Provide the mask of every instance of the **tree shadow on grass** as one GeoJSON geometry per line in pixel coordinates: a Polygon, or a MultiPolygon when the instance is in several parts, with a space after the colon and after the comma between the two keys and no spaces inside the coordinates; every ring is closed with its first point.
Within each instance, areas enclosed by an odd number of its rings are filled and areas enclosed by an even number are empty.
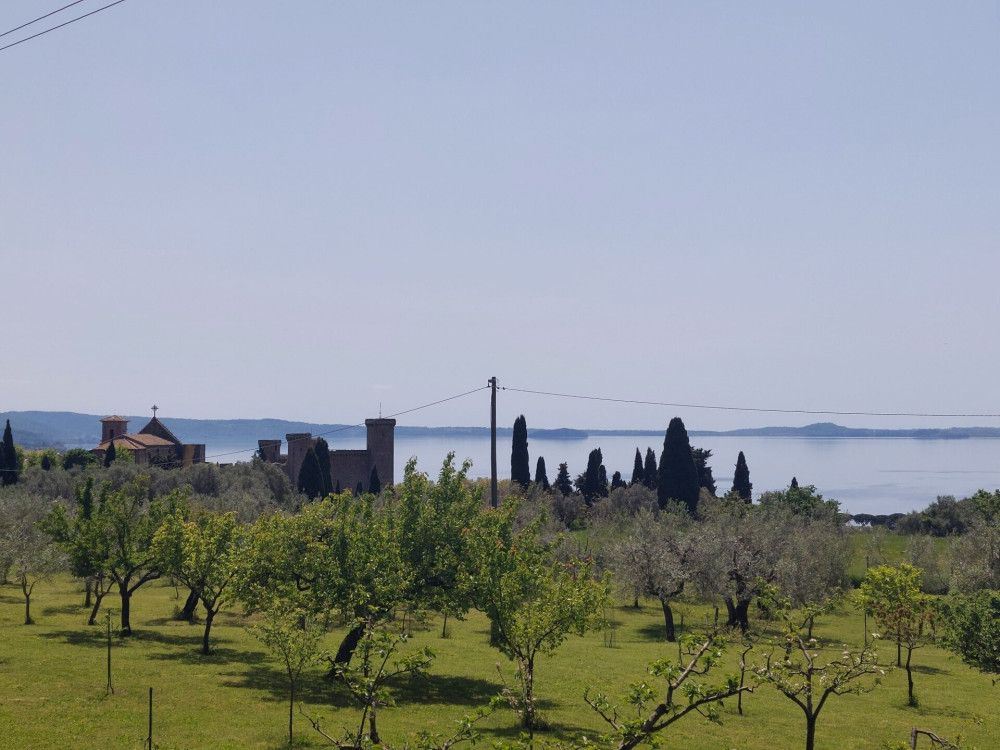
{"type": "Polygon", "coordinates": [[[432,673],[425,675],[410,675],[397,678],[391,685],[395,697],[399,703],[446,704],[469,706],[486,706],[492,698],[500,693],[502,688],[498,683],[487,680],[462,676],[450,676],[440,675],[432,673]]]}
{"type": "Polygon", "coordinates": [[[84,616],[88,615],[90,609],[78,604],[70,604],[59,606],[47,606],[42,609],[42,613],[44,616],[80,614],[84,616]]]}
{"type": "MultiPolygon", "coordinates": [[[[664,623],[651,623],[640,627],[637,631],[642,640],[667,644],[671,643],[666,640],[664,623]]],[[[675,627],[678,638],[683,632],[680,627],[675,627]]]]}
{"type": "MultiPolygon", "coordinates": [[[[268,694],[267,700],[279,702],[287,702],[289,693],[289,684],[286,671],[278,662],[258,653],[259,658],[253,664],[247,664],[246,668],[223,673],[222,686],[240,689],[248,689],[268,694]]],[[[325,704],[333,707],[342,708],[357,705],[344,686],[333,681],[327,681],[321,675],[314,673],[302,674],[296,684],[296,700],[314,704],[325,704]]]]}
{"type": "MultiPolygon", "coordinates": [[[[38,637],[50,640],[59,640],[69,645],[89,646],[95,648],[106,648],[107,638],[106,631],[94,626],[78,630],[70,630],[52,631],[38,634],[38,637]]],[[[114,644],[118,644],[119,640],[115,638],[114,644]]]]}
{"type": "Polygon", "coordinates": [[[950,670],[927,665],[916,664],[911,666],[911,671],[918,673],[931,675],[948,674],[952,671],[950,670]]]}

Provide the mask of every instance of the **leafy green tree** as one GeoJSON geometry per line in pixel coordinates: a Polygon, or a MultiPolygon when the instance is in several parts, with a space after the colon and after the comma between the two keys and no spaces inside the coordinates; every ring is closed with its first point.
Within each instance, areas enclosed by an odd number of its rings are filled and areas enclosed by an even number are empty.
{"type": "Polygon", "coordinates": [[[373,465],[369,478],[369,494],[378,495],[382,490],[382,484],[378,474],[377,467],[373,465]]]}
{"type": "Polygon", "coordinates": [[[806,723],[805,750],[814,750],[818,717],[831,696],[850,694],[860,695],[871,691],[877,686],[888,668],[879,664],[875,648],[876,639],[871,639],[859,651],[839,644],[828,648],[809,635],[814,620],[825,608],[808,608],[798,613],[776,606],[772,603],[772,610],[782,609],[785,635],[764,650],[760,660],[753,667],[753,673],[760,682],[770,684],[802,710],[806,723]]]}
{"type": "Polygon", "coordinates": [[[738,455],[731,492],[744,502],[749,504],[752,500],[752,486],[748,466],[744,454],[741,450],[738,455]]]}
{"type": "Polygon", "coordinates": [[[150,499],[150,476],[141,475],[118,490],[112,490],[109,482],[102,489],[98,506],[91,519],[79,527],[79,535],[69,531],[70,523],[62,506],[56,506],[44,521],[46,529],[58,540],[62,537],[70,547],[78,547],[70,552],[75,565],[80,564],[83,570],[92,569],[112,579],[119,591],[121,602],[121,632],[123,636],[131,635],[130,612],[131,597],[140,586],[161,576],[162,571],[152,547],[153,536],[165,517],[187,502],[183,491],[175,490],[165,497],[150,499]]]}
{"type": "Polygon", "coordinates": [[[697,473],[687,432],[680,417],[673,417],[670,422],[665,435],[663,452],[660,461],[657,483],[658,499],[661,507],[665,507],[671,499],[683,503],[692,515],[696,513],[700,490],[697,473]]]}
{"type": "Polygon", "coordinates": [[[954,596],[942,601],[938,607],[945,629],[943,640],[945,646],[960,656],[965,663],[987,674],[1000,675],[1000,590],[982,590],[970,596],[954,596]]]}
{"type": "Polygon", "coordinates": [[[322,483],[322,497],[330,494],[333,490],[329,445],[324,437],[318,437],[316,441],[314,448],[318,461],[322,483]]]}
{"type": "Polygon", "coordinates": [[[539,523],[545,518],[537,519],[518,532],[513,532],[517,505],[508,502],[500,510],[489,509],[480,514],[472,531],[472,559],[478,562],[469,582],[476,606],[490,619],[495,635],[495,645],[517,664],[517,692],[505,687],[505,695],[520,718],[522,727],[532,733],[539,726],[534,685],[534,670],[537,656],[551,653],[571,634],[580,635],[604,622],[601,613],[609,598],[609,576],[595,581],[593,563],[572,558],[564,563],[554,560],[551,546],[538,542],[539,523]]]}
{"type": "Polygon", "coordinates": [[[37,583],[46,580],[64,568],[65,560],[50,538],[38,527],[44,506],[39,497],[33,494],[8,492],[0,496],[0,558],[7,574],[12,576],[14,581],[21,589],[25,604],[24,625],[35,624],[31,612],[31,600],[37,583]]]}
{"type": "Polygon", "coordinates": [[[617,750],[630,750],[644,743],[653,745],[659,733],[694,711],[717,723],[724,699],[752,689],[741,685],[738,675],[728,675],[720,683],[712,684],[705,679],[709,672],[720,666],[727,642],[725,636],[716,630],[706,634],[683,637],[677,661],[659,660],[650,665],[648,670],[651,676],[665,682],[665,687],[661,693],[645,681],[631,685],[627,700],[638,718],[628,719],[625,711],[619,711],[601,692],[591,698],[591,687],[585,691],[584,700],[613,730],[618,742],[617,750]]]}
{"type": "Polygon", "coordinates": [[[873,617],[882,634],[895,640],[897,648],[897,666],[902,666],[901,649],[906,648],[905,668],[907,673],[908,699],[909,706],[918,706],[918,701],[915,695],[911,664],[913,650],[931,642],[935,611],[930,598],[921,591],[921,571],[908,563],[901,563],[898,567],[880,566],[869,569],[859,591],[859,603],[867,615],[873,617]]]}
{"type": "Polygon", "coordinates": [[[323,496],[324,482],[318,457],[314,448],[310,447],[305,454],[299,472],[297,483],[297,490],[312,500],[323,496]]]}
{"type": "Polygon", "coordinates": [[[697,471],[699,486],[707,490],[712,497],[716,496],[717,492],[716,484],[713,475],[711,466],[708,465],[708,460],[712,455],[711,449],[692,448],[692,455],[697,471]]]}
{"type": "Polygon", "coordinates": [[[482,508],[482,492],[468,482],[467,477],[472,462],[466,461],[458,469],[454,465],[454,453],[448,453],[436,482],[432,484],[424,474],[417,471],[415,458],[409,461],[404,470],[404,479],[395,499],[389,499],[385,512],[390,514],[402,560],[409,572],[407,579],[409,587],[403,594],[404,600],[412,606],[442,613],[446,617],[441,632],[446,634],[447,616],[452,615],[461,618],[471,605],[468,588],[465,584],[472,566],[469,531],[482,508]]]}
{"type": "Polygon", "coordinates": [[[19,476],[19,469],[16,451],[12,436],[12,432],[9,419],[7,419],[0,447],[0,476],[3,486],[9,486],[17,483],[19,476]]]}
{"type": "Polygon", "coordinates": [[[288,742],[290,747],[294,745],[293,729],[295,690],[304,669],[318,661],[320,655],[319,648],[320,642],[325,632],[325,628],[315,623],[305,611],[283,609],[280,602],[274,602],[275,606],[264,609],[262,620],[247,630],[282,661],[289,684],[288,742]]]}
{"type": "Polygon", "coordinates": [[[98,463],[96,456],[89,451],[81,448],[73,448],[65,452],[62,457],[62,468],[67,471],[77,467],[84,468],[94,465],[98,463]]]}
{"type": "Polygon", "coordinates": [[[160,562],[160,567],[188,587],[201,602],[206,610],[205,627],[202,644],[202,654],[210,654],[210,632],[216,615],[228,601],[231,583],[235,575],[242,534],[234,512],[219,514],[205,511],[189,521],[186,509],[181,507],[166,517],[154,535],[152,545],[154,554],[160,562]]]}
{"type": "Polygon", "coordinates": [[[643,467],[643,460],[639,449],[637,446],[630,485],[641,484],[643,483],[644,476],[643,467]]]}
{"type": "Polygon", "coordinates": [[[523,414],[514,421],[513,430],[511,461],[511,480],[523,488],[527,487],[531,480],[526,420],[523,414]]]}
{"type": "MultiPolygon", "coordinates": [[[[398,532],[391,515],[376,508],[375,497],[369,494],[357,497],[341,494],[307,504],[298,515],[291,517],[274,514],[263,514],[248,531],[237,570],[235,592],[248,613],[263,611],[279,602],[283,610],[302,610],[323,621],[332,612],[345,613],[356,622],[384,619],[400,604],[411,589],[412,572],[401,556],[398,532]]],[[[363,628],[355,626],[344,637],[333,661],[340,664],[348,663],[363,634],[363,628]]]]}
{"type": "Polygon", "coordinates": [[[643,474],[643,483],[647,488],[657,490],[658,471],[657,462],[655,454],[651,447],[647,447],[644,463],[643,474]]]}
{"type": "Polygon", "coordinates": [[[568,469],[568,464],[564,462],[559,464],[556,481],[553,486],[558,491],[565,497],[573,493],[573,488],[568,469]]]}

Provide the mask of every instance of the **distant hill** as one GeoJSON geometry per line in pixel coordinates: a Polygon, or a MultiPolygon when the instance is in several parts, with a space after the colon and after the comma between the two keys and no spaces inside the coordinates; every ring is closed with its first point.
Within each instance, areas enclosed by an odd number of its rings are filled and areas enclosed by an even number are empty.
{"type": "MultiPolygon", "coordinates": [[[[283,439],[287,433],[307,432],[323,436],[330,442],[346,439],[356,439],[365,435],[365,426],[300,422],[277,419],[252,419],[210,420],[160,417],[170,430],[185,443],[255,446],[258,439],[269,438],[283,439]]],[[[10,418],[15,441],[25,448],[95,446],[100,441],[102,416],[69,412],[15,411],[0,413],[0,423],[10,418]]],[[[691,436],[783,437],[790,438],[890,438],[937,439],[1000,438],[1000,428],[980,427],[925,428],[902,430],[850,428],[826,422],[799,427],[771,427],[718,431],[689,430],[691,436]]],[[[635,436],[662,437],[666,430],[585,430],[558,428],[554,429],[529,429],[529,438],[579,440],[602,436],[635,436]]],[[[440,427],[396,426],[396,437],[489,437],[489,427],[440,427]]],[[[149,416],[128,416],[131,430],[138,430],[149,420],[149,416]]],[[[499,427],[497,431],[499,437],[510,438],[512,427],[499,427]]]]}

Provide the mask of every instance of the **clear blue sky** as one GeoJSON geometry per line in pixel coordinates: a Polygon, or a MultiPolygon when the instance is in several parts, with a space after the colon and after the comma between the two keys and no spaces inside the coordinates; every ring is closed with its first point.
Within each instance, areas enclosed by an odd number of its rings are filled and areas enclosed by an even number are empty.
{"type": "MultiPolygon", "coordinates": [[[[0,365],[0,408],[143,414],[156,401],[164,418],[275,417],[323,422],[358,422],[484,386],[493,374],[506,386],[620,398],[731,406],[847,411],[1000,413],[994,328],[1000,320],[1000,6],[993,2],[768,3],[694,2],[396,2],[131,0],[0,54],[0,291],[5,322],[0,365]]],[[[498,403],[502,425],[523,411],[530,427],[661,428],[677,413],[692,430],[832,420],[854,426],[1000,425],[1000,419],[822,417],[613,405],[503,392],[498,403]]],[[[487,424],[486,391],[401,418],[403,424],[487,424]]],[[[0,9],[2,31],[65,3],[6,0],[0,9]]],[[[90,0],[52,19],[59,22],[106,4],[90,0]]]]}

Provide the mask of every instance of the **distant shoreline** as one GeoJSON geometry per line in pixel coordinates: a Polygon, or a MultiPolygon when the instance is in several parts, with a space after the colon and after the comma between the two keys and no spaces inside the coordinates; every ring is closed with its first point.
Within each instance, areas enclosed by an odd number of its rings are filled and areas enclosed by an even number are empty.
{"type": "MultiPolygon", "coordinates": [[[[196,443],[255,444],[258,439],[283,439],[287,433],[309,432],[316,436],[324,435],[329,442],[356,439],[365,435],[364,425],[307,423],[276,419],[245,419],[209,420],[164,417],[163,422],[186,442],[196,443]]],[[[826,422],[799,427],[777,427],[747,428],[724,431],[689,430],[691,437],[763,437],[809,439],[884,439],[888,438],[936,440],[1000,438],[1000,427],[969,427],[894,429],[850,428],[826,422]]],[[[10,419],[16,442],[27,448],[54,446],[97,445],[100,437],[100,416],[69,412],[13,411],[0,414],[0,421],[10,419]]],[[[662,437],[666,430],[612,430],[561,428],[550,429],[528,428],[529,439],[552,440],[585,440],[597,437],[662,437]]],[[[428,427],[398,425],[394,431],[399,438],[424,438],[489,437],[490,427],[469,426],[428,427]]],[[[498,437],[509,438],[512,434],[512,427],[497,427],[498,437]]],[[[129,416],[129,421],[135,425],[145,424],[149,417],[129,416]]]]}

